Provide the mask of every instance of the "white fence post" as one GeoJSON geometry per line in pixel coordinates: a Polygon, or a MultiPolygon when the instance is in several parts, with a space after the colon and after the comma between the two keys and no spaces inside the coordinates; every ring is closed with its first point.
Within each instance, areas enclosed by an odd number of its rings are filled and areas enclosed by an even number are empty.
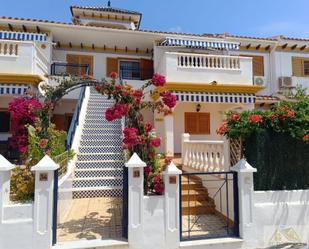
{"type": "Polygon", "coordinates": [[[58,169],[59,165],[54,162],[47,154],[38,164],[30,169],[35,172],[35,186],[34,209],[34,218],[33,241],[34,249],[51,248],[52,244],[52,226],[53,204],[53,197],[54,175],[54,171],[58,169]]]}
{"type": "Polygon", "coordinates": [[[146,167],[146,163],[142,161],[138,155],[135,152],[130,159],[125,165],[128,169],[128,183],[129,187],[128,192],[128,240],[130,247],[135,248],[142,248],[143,242],[143,222],[144,202],[143,197],[144,199],[144,167],[146,167]]]}
{"type": "Polygon", "coordinates": [[[164,173],[165,193],[165,235],[166,247],[170,249],[179,248],[180,240],[179,230],[180,230],[179,223],[180,225],[179,211],[180,203],[179,193],[180,189],[179,182],[179,176],[183,172],[177,168],[173,162],[171,162],[166,169],[164,173]]]}
{"type": "Polygon", "coordinates": [[[231,170],[237,172],[238,178],[238,185],[239,207],[239,227],[240,237],[244,239],[244,240],[248,240],[252,241],[255,236],[253,221],[253,214],[254,204],[253,200],[254,190],[253,173],[258,171],[250,165],[245,159],[241,159],[236,165],[231,168],[231,170]]]}
{"type": "Polygon", "coordinates": [[[10,195],[10,184],[11,170],[15,168],[16,167],[12,164],[5,158],[1,155],[0,156],[0,224],[2,223],[3,219],[3,210],[5,205],[9,203],[10,195]]]}
{"type": "Polygon", "coordinates": [[[171,114],[164,117],[164,121],[165,137],[165,154],[173,156],[174,154],[174,118],[172,114],[171,114]]]}
{"type": "Polygon", "coordinates": [[[182,145],[181,150],[182,164],[184,164],[186,159],[185,156],[186,158],[186,152],[187,148],[185,148],[186,144],[186,142],[189,142],[190,140],[190,134],[188,133],[183,133],[182,136],[182,145]]]}

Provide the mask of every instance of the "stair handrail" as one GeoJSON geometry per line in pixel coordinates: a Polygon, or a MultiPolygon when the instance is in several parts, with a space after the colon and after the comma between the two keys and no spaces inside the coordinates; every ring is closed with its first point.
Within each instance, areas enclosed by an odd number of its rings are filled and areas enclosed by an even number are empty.
{"type": "Polygon", "coordinates": [[[70,150],[72,146],[73,140],[75,134],[76,128],[79,124],[79,118],[81,110],[81,109],[85,95],[85,92],[86,88],[84,85],[81,89],[76,107],[70,125],[67,136],[66,143],[66,149],[69,150],[70,150]]]}

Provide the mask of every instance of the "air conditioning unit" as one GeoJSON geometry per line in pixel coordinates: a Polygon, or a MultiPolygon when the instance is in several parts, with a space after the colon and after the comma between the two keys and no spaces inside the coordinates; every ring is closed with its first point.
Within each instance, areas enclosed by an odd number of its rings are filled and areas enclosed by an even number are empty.
{"type": "Polygon", "coordinates": [[[254,85],[261,86],[265,86],[266,84],[266,78],[262,76],[254,76],[253,82],[254,80],[254,85]]]}
{"type": "Polygon", "coordinates": [[[290,77],[282,76],[284,77],[279,77],[279,87],[282,88],[294,88],[296,86],[296,82],[295,81],[293,78],[294,77],[290,77]]]}

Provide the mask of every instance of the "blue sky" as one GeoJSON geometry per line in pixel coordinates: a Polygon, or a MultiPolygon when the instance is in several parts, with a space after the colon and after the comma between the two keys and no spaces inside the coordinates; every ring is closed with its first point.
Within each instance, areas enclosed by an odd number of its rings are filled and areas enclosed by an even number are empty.
{"type": "MultiPolygon", "coordinates": [[[[260,36],[272,36],[281,34],[294,37],[305,37],[309,38],[309,0],[200,0],[112,0],[112,6],[143,12],[143,18],[141,28],[145,29],[194,33],[222,33],[226,32],[239,35],[260,36]]],[[[84,5],[99,6],[106,5],[107,0],[89,0],[85,1],[77,0],[1,0],[0,16],[25,17],[70,22],[71,16],[69,10],[69,5],[84,5]]]]}

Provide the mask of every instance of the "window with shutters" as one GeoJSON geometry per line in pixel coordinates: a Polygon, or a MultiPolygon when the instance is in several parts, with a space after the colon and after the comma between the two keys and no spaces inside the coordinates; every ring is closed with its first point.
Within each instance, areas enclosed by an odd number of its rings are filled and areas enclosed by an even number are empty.
{"type": "Polygon", "coordinates": [[[136,59],[124,58],[120,57],[116,58],[108,57],[107,60],[106,76],[109,77],[111,73],[112,72],[116,72],[118,73],[120,78],[122,79],[135,80],[144,80],[151,79],[153,75],[153,60],[147,59],[136,59]]]}
{"type": "Polygon", "coordinates": [[[185,114],[185,133],[194,134],[210,134],[210,113],[198,113],[188,112],[186,113],[185,114]]]}
{"type": "Polygon", "coordinates": [[[249,55],[240,55],[246,57],[251,57],[252,59],[253,75],[254,76],[264,76],[264,58],[263,56],[249,55]]]}
{"type": "Polygon", "coordinates": [[[5,111],[1,111],[0,114],[0,133],[5,133],[10,132],[10,116],[9,112],[5,111]]]}
{"type": "Polygon", "coordinates": [[[67,73],[71,74],[72,75],[78,76],[86,74],[93,75],[93,56],[83,55],[69,54],[68,53],[66,57],[68,65],[67,66],[67,73]]]}
{"type": "Polygon", "coordinates": [[[309,58],[293,57],[292,58],[292,72],[293,76],[302,77],[309,77],[309,58]]]}

